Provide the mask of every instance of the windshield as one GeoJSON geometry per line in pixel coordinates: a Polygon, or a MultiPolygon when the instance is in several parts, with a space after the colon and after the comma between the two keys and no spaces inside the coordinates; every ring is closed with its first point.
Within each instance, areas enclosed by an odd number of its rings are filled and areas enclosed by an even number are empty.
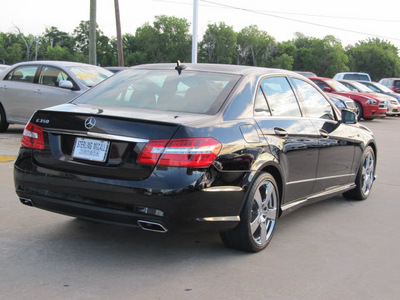
{"type": "Polygon", "coordinates": [[[370,93],[374,92],[373,90],[362,84],[358,82],[353,82],[350,84],[354,86],[361,92],[366,93],[370,93]]]}
{"type": "Polygon", "coordinates": [[[103,81],[105,79],[113,75],[113,73],[100,67],[92,66],[70,66],[66,68],[71,71],[79,80],[81,82],[88,87],[92,87],[103,81]]]}
{"type": "Polygon", "coordinates": [[[339,82],[335,80],[329,80],[326,82],[338,92],[350,92],[351,90],[339,82]]]}
{"type": "Polygon", "coordinates": [[[375,83],[376,86],[381,90],[386,93],[393,93],[393,91],[387,87],[379,83],[375,83]]]}
{"type": "Polygon", "coordinates": [[[161,111],[177,111],[195,113],[215,114],[219,109],[239,79],[239,75],[224,74],[203,72],[183,71],[180,76],[176,70],[152,70],[131,69],[118,73],[105,82],[79,97],[73,102],[83,104],[94,104],[101,107],[123,107],[142,108],[161,111]]]}

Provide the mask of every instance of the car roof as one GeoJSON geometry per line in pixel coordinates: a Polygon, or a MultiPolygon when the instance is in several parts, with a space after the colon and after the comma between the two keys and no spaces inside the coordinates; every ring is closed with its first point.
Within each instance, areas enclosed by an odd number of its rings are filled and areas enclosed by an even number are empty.
{"type": "Polygon", "coordinates": [[[24,65],[40,64],[45,65],[50,65],[63,67],[72,66],[94,66],[92,65],[91,65],[83,63],[66,61],[56,61],[44,60],[40,61],[32,61],[20,62],[13,65],[12,66],[12,67],[24,65]]]}
{"type": "MultiPolygon", "coordinates": [[[[236,65],[218,64],[188,63],[182,63],[181,66],[186,68],[181,71],[185,73],[185,70],[201,71],[216,72],[227,73],[241,75],[251,75],[249,74],[258,75],[273,74],[290,75],[294,75],[299,76],[299,74],[291,71],[279,69],[256,67],[252,66],[236,65]]],[[[152,64],[138,65],[131,68],[138,69],[161,70],[175,69],[178,64],[175,63],[161,63],[157,64],[152,64]]]]}

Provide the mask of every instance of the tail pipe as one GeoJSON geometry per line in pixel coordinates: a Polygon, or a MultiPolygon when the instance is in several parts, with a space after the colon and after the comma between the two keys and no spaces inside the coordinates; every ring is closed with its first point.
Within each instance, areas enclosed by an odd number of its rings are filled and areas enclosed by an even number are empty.
{"type": "Polygon", "coordinates": [[[34,207],[34,204],[32,200],[27,198],[20,198],[20,202],[25,205],[29,206],[34,207]]]}
{"type": "Polygon", "coordinates": [[[158,223],[147,221],[142,220],[138,220],[137,222],[140,227],[144,230],[149,231],[162,233],[166,233],[168,230],[162,225],[158,223]]]}

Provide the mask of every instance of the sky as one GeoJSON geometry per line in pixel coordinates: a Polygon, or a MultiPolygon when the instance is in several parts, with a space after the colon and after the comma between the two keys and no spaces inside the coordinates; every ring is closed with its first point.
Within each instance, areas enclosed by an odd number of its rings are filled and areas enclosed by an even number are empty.
{"type": "MultiPolygon", "coordinates": [[[[265,31],[279,42],[294,39],[296,31],[310,37],[322,38],[328,35],[333,35],[341,41],[344,47],[355,44],[360,41],[376,37],[388,41],[400,49],[400,16],[396,0],[384,0],[371,2],[355,0],[338,0],[334,1],[314,0],[283,0],[279,1],[261,0],[198,0],[199,4],[198,13],[198,39],[200,41],[208,25],[223,22],[238,32],[246,26],[257,25],[259,29],[265,31]]],[[[12,32],[17,33],[16,26],[25,34],[41,35],[47,27],[56,26],[59,30],[71,33],[78,26],[81,20],[89,20],[90,14],[90,0],[0,0],[1,7],[0,32],[12,32]]],[[[155,16],[164,15],[187,19],[191,25],[193,21],[193,0],[119,0],[122,33],[135,34],[136,29],[146,23],[153,24],[155,16]]],[[[97,0],[97,22],[101,30],[109,37],[116,36],[114,0],[97,0]]]]}

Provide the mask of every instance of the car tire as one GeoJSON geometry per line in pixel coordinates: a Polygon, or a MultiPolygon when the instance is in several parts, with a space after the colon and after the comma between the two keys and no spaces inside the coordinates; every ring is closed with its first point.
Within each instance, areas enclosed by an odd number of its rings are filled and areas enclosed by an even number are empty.
{"type": "Polygon", "coordinates": [[[279,214],[279,191],[275,180],[271,174],[267,173],[261,173],[255,180],[249,191],[240,216],[241,221],[237,227],[229,231],[221,232],[221,237],[225,245],[231,248],[251,252],[257,252],[262,250],[267,247],[273,236],[278,218],[279,214]]]}
{"type": "Polygon", "coordinates": [[[357,118],[358,122],[362,117],[363,119],[363,109],[361,104],[355,101],[354,102],[357,108],[357,118]]]}
{"type": "Polygon", "coordinates": [[[0,105],[0,132],[4,132],[7,131],[8,127],[9,127],[9,123],[7,123],[5,112],[1,104],[0,105]]]}
{"type": "Polygon", "coordinates": [[[343,196],[348,199],[357,200],[365,200],[369,195],[373,185],[375,178],[375,167],[376,165],[375,154],[372,148],[369,145],[365,150],[363,154],[358,172],[356,178],[355,182],[356,186],[355,188],[349,191],[344,193],[343,196]]]}

